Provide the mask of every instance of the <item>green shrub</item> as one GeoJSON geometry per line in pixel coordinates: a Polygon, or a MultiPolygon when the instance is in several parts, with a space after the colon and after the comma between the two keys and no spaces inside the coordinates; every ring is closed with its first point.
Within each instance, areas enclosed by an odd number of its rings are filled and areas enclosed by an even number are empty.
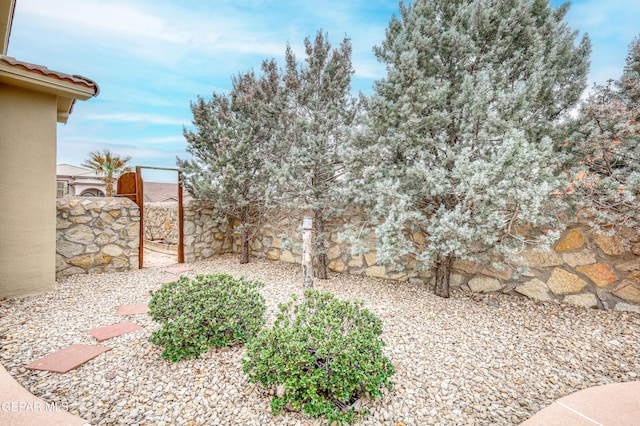
{"type": "Polygon", "coordinates": [[[211,348],[242,344],[258,332],[265,322],[264,315],[266,308],[264,297],[256,290],[265,284],[258,281],[248,281],[243,278],[237,279],[227,274],[214,274],[212,275],[198,275],[193,281],[182,275],[179,280],[163,285],[157,292],[151,292],[152,298],[149,304],[149,314],[154,321],[161,323],[162,327],[151,335],[150,342],[164,347],[162,357],[176,362],[184,358],[197,358],[211,348]]]}
{"type": "Polygon", "coordinates": [[[338,299],[330,293],[307,290],[305,294],[306,300],[300,304],[294,304],[296,298],[286,304],[280,304],[280,311],[272,328],[264,328],[246,344],[247,353],[243,363],[243,371],[248,374],[250,382],[259,382],[268,389],[284,388],[271,401],[272,412],[277,415],[286,407],[303,412],[312,417],[324,417],[331,423],[351,423],[367,411],[357,413],[350,405],[360,397],[367,396],[373,399],[382,395],[382,387],[391,388],[392,383],[389,379],[395,372],[393,366],[382,351],[384,343],[379,337],[382,332],[382,321],[364,307],[362,302],[351,302],[338,299]]]}

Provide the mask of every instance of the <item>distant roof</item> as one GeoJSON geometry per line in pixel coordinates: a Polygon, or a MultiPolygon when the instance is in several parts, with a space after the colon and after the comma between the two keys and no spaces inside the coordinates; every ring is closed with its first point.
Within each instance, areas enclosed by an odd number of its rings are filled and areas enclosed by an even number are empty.
{"type": "Polygon", "coordinates": [[[56,176],[75,176],[94,177],[98,177],[102,176],[95,171],[87,168],[61,163],[63,164],[57,164],[56,169],[56,176]]]}
{"type": "MultiPolygon", "coordinates": [[[[176,201],[178,200],[178,184],[173,183],[145,182],[143,184],[144,200],[147,202],[153,202],[176,201]]],[[[189,196],[184,190],[183,195],[185,198],[189,196]]]]}
{"type": "Polygon", "coordinates": [[[81,85],[94,90],[94,96],[99,95],[99,87],[97,83],[85,77],[77,75],[73,75],[51,70],[45,66],[20,61],[12,57],[4,55],[0,55],[0,62],[4,62],[14,67],[23,69],[30,72],[39,74],[48,77],[52,77],[60,80],[67,81],[74,84],[81,85]]]}

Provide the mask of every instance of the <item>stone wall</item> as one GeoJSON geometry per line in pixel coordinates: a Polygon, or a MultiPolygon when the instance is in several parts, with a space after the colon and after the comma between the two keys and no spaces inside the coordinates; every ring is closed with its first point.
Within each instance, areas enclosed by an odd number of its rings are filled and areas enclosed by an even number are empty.
{"type": "Polygon", "coordinates": [[[190,200],[183,203],[184,260],[188,263],[199,260],[207,259],[216,254],[224,254],[232,251],[232,244],[231,227],[206,201],[190,200]]]}
{"type": "Polygon", "coordinates": [[[179,235],[178,222],[178,202],[148,202],[144,204],[144,237],[145,241],[163,241],[168,244],[178,244],[179,235]]]}
{"type": "Polygon", "coordinates": [[[138,205],[126,198],[63,197],[56,200],[57,214],[56,251],[56,278],[76,274],[121,271],[138,268],[139,230],[140,221],[138,205]]]}
{"type": "MultiPolygon", "coordinates": [[[[551,251],[531,250],[523,253],[521,261],[509,264],[483,264],[459,260],[454,262],[450,287],[480,293],[500,292],[526,296],[541,301],[553,301],[594,308],[640,311],[640,236],[626,235],[632,242],[626,248],[618,237],[595,233],[585,224],[573,224],[568,227],[551,251]],[[519,264],[528,264],[528,271],[521,275],[514,273],[519,264]]],[[[224,253],[238,253],[240,245],[239,235],[233,232],[232,226],[220,217],[207,202],[191,201],[185,205],[184,217],[185,237],[185,262],[191,262],[224,253]]],[[[328,227],[327,255],[329,269],[335,272],[369,276],[400,281],[431,284],[434,278],[433,270],[417,271],[410,263],[403,272],[378,264],[374,244],[366,254],[352,255],[350,244],[340,241],[338,235],[345,223],[357,222],[357,215],[346,215],[328,227]]],[[[252,240],[250,245],[252,256],[293,263],[301,263],[299,220],[284,217],[271,219],[252,240]]],[[[424,237],[413,235],[415,241],[424,237]]]]}

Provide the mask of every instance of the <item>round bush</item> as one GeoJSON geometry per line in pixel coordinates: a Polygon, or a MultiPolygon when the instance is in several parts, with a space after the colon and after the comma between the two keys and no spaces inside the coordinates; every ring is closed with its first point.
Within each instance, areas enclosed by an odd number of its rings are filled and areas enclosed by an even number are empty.
{"type": "Polygon", "coordinates": [[[392,383],[389,379],[395,372],[393,366],[382,351],[384,343],[379,337],[382,332],[382,322],[373,314],[363,307],[363,302],[351,302],[338,299],[330,293],[306,290],[304,303],[294,304],[296,298],[286,304],[281,304],[279,313],[273,327],[263,329],[247,343],[246,357],[243,361],[243,370],[249,377],[249,382],[259,382],[268,389],[281,389],[271,401],[273,414],[279,414],[285,407],[303,412],[312,417],[324,417],[331,423],[351,423],[367,411],[356,412],[351,406],[360,397],[367,396],[373,399],[382,395],[382,387],[391,388],[392,383]]]}
{"type": "Polygon", "coordinates": [[[244,343],[258,332],[265,322],[264,315],[266,308],[264,297],[256,290],[265,284],[258,281],[248,281],[243,278],[237,279],[227,274],[215,274],[211,275],[199,275],[192,280],[182,275],[178,280],[164,285],[157,292],[151,292],[152,298],[149,304],[149,314],[154,321],[161,323],[162,327],[151,335],[150,342],[164,347],[162,357],[176,362],[184,358],[196,358],[214,347],[231,346],[244,343]]]}

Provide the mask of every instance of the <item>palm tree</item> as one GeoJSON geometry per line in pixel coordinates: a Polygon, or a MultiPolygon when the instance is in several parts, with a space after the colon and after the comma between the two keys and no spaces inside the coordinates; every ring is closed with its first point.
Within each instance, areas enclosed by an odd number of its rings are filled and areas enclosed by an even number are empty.
{"type": "Polygon", "coordinates": [[[113,154],[107,149],[100,151],[99,150],[90,152],[88,158],[82,165],[96,171],[97,173],[101,173],[104,177],[106,197],[113,197],[113,188],[115,180],[118,177],[123,173],[132,171],[130,167],[125,167],[125,165],[132,157],[122,157],[113,154]]]}

